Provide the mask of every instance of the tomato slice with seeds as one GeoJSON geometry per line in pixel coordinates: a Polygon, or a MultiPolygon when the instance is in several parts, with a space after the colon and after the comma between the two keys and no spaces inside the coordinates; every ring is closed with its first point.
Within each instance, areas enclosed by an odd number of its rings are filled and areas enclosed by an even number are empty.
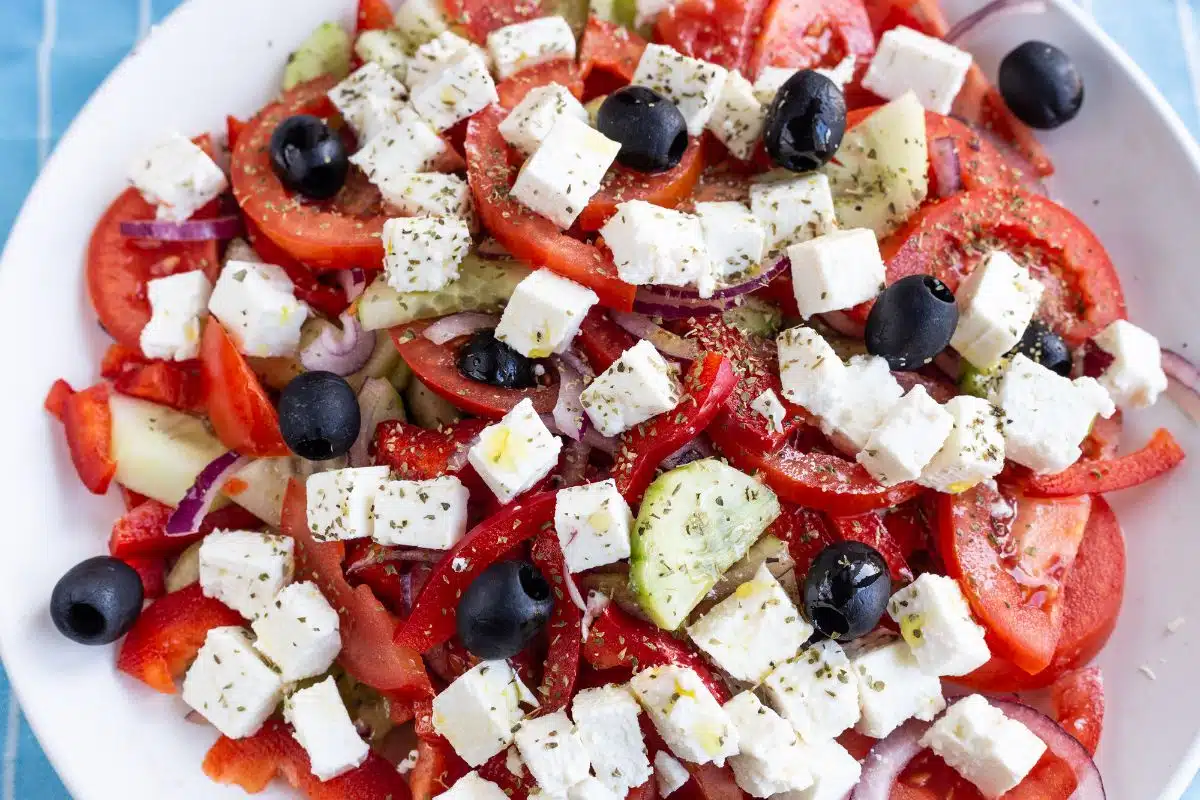
{"type": "Polygon", "coordinates": [[[497,88],[500,104],[505,108],[510,110],[520,103],[531,90],[553,83],[557,83],[567,89],[578,99],[583,96],[584,86],[580,70],[572,59],[558,59],[523,69],[498,84],[497,88]]]}
{"type": "Polygon", "coordinates": [[[797,69],[836,65],[849,55],[854,55],[861,69],[874,54],[876,41],[862,0],[772,0],[761,20],[761,30],[749,62],[749,75],[756,76],[766,66],[792,67],[797,69]]]}
{"type": "Polygon", "coordinates": [[[466,35],[478,44],[484,44],[489,33],[502,27],[544,16],[547,12],[542,3],[530,0],[446,0],[445,9],[447,16],[461,25],[466,35]]]}
{"type": "Polygon", "coordinates": [[[589,17],[580,45],[579,62],[581,74],[586,86],[584,97],[591,98],[607,94],[631,82],[647,42],[641,37],[622,26],[593,16],[589,17]]]}
{"type": "Polygon", "coordinates": [[[669,45],[686,55],[721,65],[728,69],[744,71],[755,45],[755,35],[770,0],[684,0],[678,3],[668,5],[658,16],[655,23],[656,41],[669,45]]]}
{"type": "Polygon", "coordinates": [[[605,176],[598,191],[592,198],[577,220],[578,227],[585,232],[599,230],[610,217],[615,214],[619,203],[635,200],[642,200],[659,206],[673,208],[690,196],[703,168],[701,139],[692,138],[679,163],[672,169],[659,173],[650,174],[614,164],[605,176]]]}

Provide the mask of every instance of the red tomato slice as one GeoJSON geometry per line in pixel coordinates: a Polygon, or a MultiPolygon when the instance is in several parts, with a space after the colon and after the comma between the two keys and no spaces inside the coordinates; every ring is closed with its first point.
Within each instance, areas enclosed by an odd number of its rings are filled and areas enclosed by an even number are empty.
{"type": "Polygon", "coordinates": [[[658,15],[655,25],[656,41],[670,45],[684,54],[744,72],[755,45],[755,37],[769,0],[684,0],[669,6],[658,15]]]}
{"type": "Polygon", "coordinates": [[[792,67],[797,69],[836,65],[848,55],[854,55],[860,68],[870,60],[875,50],[875,38],[862,0],[772,0],[762,18],[761,29],[749,63],[749,75],[756,76],[766,66],[792,67]]]}
{"type": "Polygon", "coordinates": [[[781,502],[781,513],[766,531],[787,544],[794,564],[794,569],[798,580],[802,581],[819,553],[826,547],[836,542],[828,517],[820,512],[787,502],[781,502]]]}
{"type": "Polygon", "coordinates": [[[558,59],[523,69],[498,84],[497,88],[500,104],[506,109],[511,110],[522,101],[529,91],[555,82],[567,89],[578,99],[583,97],[584,85],[580,70],[572,59],[558,59]]]}
{"type": "Polygon", "coordinates": [[[893,580],[902,583],[907,583],[913,581],[913,574],[907,563],[900,547],[878,514],[871,513],[863,515],[848,517],[832,517],[831,522],[838,538],[844,541],[856,541],[872,547],[882,555],[888,566],[893,580]]]}
{"type": "Polygon", "coordinates": [[[215,319],[209,319],[202,336],[200,356],[206,405],[214,432],[227,447],[253,457],[285,456],[290,453],[280,433],[278,415],[256,376],[227,333],[215,319]]]}
{"type": "Polygon", "coordinates": [[[647,44],[644,39],[623,26],[593,16],[589,17],[580,45],[579,61],[581,76],[585,83],[585,97],[589,99],[610,93],[631,82],[638,63],[647,44]]]}
{"type": "Polygon", "coordinates": [[[577,220],[577,224],[582,231],[598,231],[615,212],[619,203],[634,200],[641,200],[664,207],[673,208],[690,196],[703,168],[702,148],[699,139],[693,138],[684,152],[679,164],[670,170],[655,174],[648,174],[615,164],[606,174],[598,191],[592,198],[577,220]]]}
{"type": "Polygon", "coordinates": [[[104,382],[66,397],[63,407],[63,422],[66,439],[72,462],[82,483],[93,494],[106,494],[117,467],[111,456],[112,419],[109,404],[109,388],[104,382]]]}
{"type": "Polygon", "coordinates": [[[610,255],[593,245],[575,239],[559,231],[553,223],[528,209],[509,196],[516,172],[514,155],[497,129],[504,113],[497,107],[489,107],[470,120],[465,147],[468,155],[468,176],[476,207],[484,225],[514,256],[536,267],[543,266],[596,292],[602,305],[619,310],[631,310],[636,287],[621,281],[610,255]]]}
{"type": "Polygon", "coordinates": [[[394,15],[390,6],[386,0],[359,0],[356,18],[356,28],[358,33],[370,30],[384,30],[390,28],[394,25],[394,15]]]}
{"type": "Polygon", "coordinates": [[[575,341],[596,374],[602,373],[628,349],[636,344],[636,340],[632,335],[615,323],[602,308],[592,308],[581,323],[580,331],[575,341]]]}
{"type": "Polygon", "coordinates": [[[547,12],[543,7],[542,3],[529,0],[446,0],[445,7],[448,17],[461,25],[468,37],[480,44],[484,44],[488,33],[505,26],[544,16],[547,12]]]}
{"type": "Polygon", "coordinates": [[[1055,718],[1063,728],[1074,737],[1094,756],[1098,747],[1102,731],[1105,708],[1105,695],[1099,667],[1091,667],[1065,673],[1056,680],[1052,688],[1052,700],[1055,718]]]}

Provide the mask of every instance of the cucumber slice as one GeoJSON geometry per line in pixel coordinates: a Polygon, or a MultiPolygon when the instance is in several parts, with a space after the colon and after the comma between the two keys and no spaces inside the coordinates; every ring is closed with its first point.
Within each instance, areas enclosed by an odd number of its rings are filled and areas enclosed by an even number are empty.
{"type": "Polygon", "coordinates": [[[203,541],[197,541],[184,550],[166,576],[165,581],[165,588],[168,593],[173,593],[199,581],[199,551],[203,541]]]}
{"type": "Polygon", "coordinates": [[[499,312],[511,296],[516,286],[531,270],[512,259],[486,259],[472,253],[466,257],[460,266],[460,277],[438,291],[400,293],[391,288],[382,275],[369,286],[359,301],[358,310],[359,318],[366,330],[378,330],[422,319],[432,318],[465,311],[499,312]]]}
{"type": "Polygon", "coordinates": [[[723,314],[724,321],[748,334],[774,339],[782,328],[782,313],[778,308],[757,298],[747,296],[742,304],[734,307],[723,314]]]}
{"type": "Polygon", "coordinates": [[[407,75],[407,57],[408,43],[406,37],[397,30],[371,30],[360,33],[354,45],[354,53],[365,63],[375,62],[399,81],[403,82],[407,75]]]}
{"type": "Polygon", "coordinates": [[[463,419],[463,414],[448,401],[428,388],[421,380],[412,376],[405,392],[404,403],[413,422],[418,426],[429,429],[435,429],[455,423],[463,419]]]}
{"type": "Polygon", "coordinates": [[[991,393],[995,390],[1011,359],[1004,358],[995,366],[989,369],[979,369],[963,360],[961,373],[958,382],[959,389],[967,394],[986,399],[990,397],[991,393]]]}
{"type": "Polygon", "coordinates": [[[774,492],[759,481],[715,459],[703,459],[669,471],[654,481],[645,494],[631,537],[631,585],[645,611],[660,628],[676,630],[721,577],[724,572],[741,559],[781,510],[774,492]]]}
{"type": "Polygon", "coordinates": [[[289,57],[283,76],[283,89],[287,90],[323,75],[330,74],[340,80],[349,75],[352,49],[351,38],[337,22],[326,22],[316,28],[304,42],[289,57]]]}

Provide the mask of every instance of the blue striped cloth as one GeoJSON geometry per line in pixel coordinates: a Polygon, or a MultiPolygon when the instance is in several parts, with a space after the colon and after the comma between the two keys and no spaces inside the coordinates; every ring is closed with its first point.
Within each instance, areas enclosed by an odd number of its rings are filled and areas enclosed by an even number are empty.
{"type": "MultiPolygon", "coordinates": [[[[0,0],[0,176],[0,229],[4,238],[45,158],[89,95],[150,26],[172,11],[183,0],[0,0]]],[[[1138,0],[1134,17],[1131,0],[1079,0],[1147,72],[1195,134],[1200,133],[1200,0],[1138,0]]],[[[6,679],[0,671],[0,696],[4,722],[0,769],[0,800],[59,800],[69,796],[24,721],[6,679]]],[[[1188,800],[1200,800],[1200,783],[1187,794],[1188,800]]]]}

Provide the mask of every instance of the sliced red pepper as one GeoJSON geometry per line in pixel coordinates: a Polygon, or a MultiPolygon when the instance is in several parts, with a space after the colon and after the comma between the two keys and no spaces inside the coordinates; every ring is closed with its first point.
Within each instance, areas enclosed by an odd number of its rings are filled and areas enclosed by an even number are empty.
{"type": "Polygon", "coordinates": [[[166,592],[165,580],[166,576],[166,560],[162,557],[148,556],[150,557],[126,557],[121,560],[137,572],[142,582],[143,588],[143,595],[146,600],[152,600],[162,597],[166,592]]]}
{"type": "Polygon", "coordinates": [[[620,445],[612,471],[618,490],[630,504],[636,504],[652,481],[658,467],[666,457],[685,445],[710,426],[723,409],[723,405],[738,384],[731,361],[720,353],[708,352],[694,362],[684,377],[684,396],[675,409],[635,427],[621,436],[620,445]]]}
{"type": "Polygon", "coordinates": [[[44,409],[60,421],[63,421],[66,402],[74,393],[73,389],[64,379],[57,379],[48,392],[44,402],[44,409]]]}
{"type": "Polygon", "coordinates": [[[1070,497],[1086,494],[1099,494],[1138,486],[1162,475],[1179,465],[1185,458],[1185,452],[1167,429],[1158,429],[1143,448],[1128,455],[1101,461],[1080,461],[1062,472],[1051,475],[1034,475],[1022,484],[1026,495],[1041,497],[1070,497]]]}
{"type": "Polygon", "coordinates": [[[585,97],[591,98],[607,94],[631,82],[643,52],[647,45],[646,40],[623,26],[592,15],[588,20],[581,40],[579,57],[582,76],[585,82],[585,97]]]}
{"type": "Polygon", "coordinates": [[[584,318],[575,341],[596,374],[600,374],[610,366],[628,349],[636,344],[637,340],[627,331],[615,323],[603,308],[593,307],[584,318]]]}
{"type": "Polygon", "coordinates": [[[634,200],[641,200],[663,207],[673,208],[690,195],[704,167],[701,139],[692,138],[679,163],[671,169],[660,173],[650,174],[616,164],[606,174],[599,189],[579,216],[577,224],[582,231],[597,231],[616,213],[618,204],[634,200]]]}
{"type": "Polygon", "coordinates": [[[797,578],[802,581],[816,557],[823,549],[836,541],[828,517],[820,512],[787,502],[780,502],[781,513],[767,530],[768,534],[773,535],[788,545],[797,578]]]}
{"type": "Polygon", "coordinates": [[[373,30],[385,30],[394,26],[394,15],[390,6],[386,0],[359,0],[356,18],[356,29],[358,33],[373,30]]]}
{"type": "Polygon", "coordinates": [[[609,604],[592,623],[587,641],[583,645],[583,656],[592,667],[599,670],[628,667],[636,671],[654,666],[675,665],[692,669],[717,700],[722,705],[730,696],[727,687],[709,668],[702,658],[684,643],[649,623],[638,620],[622,611],[613,604],[609,604]]]}
{"type": "Polygon", "coordinates": [[[1051,689],[1052,702],[1056,721],[1094,756],[1101,738],[1105,709],[1105,693],[1099,667],[1089,667],[1065,673],[1056,680],[1051,689]]]}
{"type": "Polygon", "coordinates": [[[110,388],[105,384],[101,383],[69,396],[63,405],[63,420],[66,438],[72,462],[81,481],[92,494],[106,494],[116,470],[116,464],[111,457],[112,420],[108,402],[110,388]]]}
{"type": "Polygon", "coordinates": [[[447,474],[450,459],[467,446],[486,426],[486,420],[468,419],[437,430],[426,429],[400,421],[385,421],[377,427],[375,437],[376,463],[388,465],[401,480],[428,480],[447,474]]]}
{"type": "Polygon", "coordinates": [[[117,392],[192,413],[204,412],[203,384],[199,363],[195,361],[169,362],[147,359],[141,352],[116,343],[109,346],[101,362],[101,375],[113,381],[117,392]]]}
{"type": "Polygon", "coordinates": [[[168,557],[176,555],[214,530],[262,530],[266,525],[247,510],[232,504],[212,512],[205,517],[197,533],[180,536],[169,536],[166,532],[166,524],[173,512],[172,508],[152,499],[146,499],[114,522],[109,542],[110,555],[124,559],[138,557],[168,557]]]}
{"type": "Polygon", "coordinates": [[[496,88],[501,106],[509,110],[515,108],[531,90],[553,83],[557,83],[567,89],[578,99],[583,97],[584,85],[580,72],[573,59],[557,59],[522,69],[499,83],[496,88]]]}
{"type": "Polygon", "coordinates": [[[848,517],[832,517],[831,522],[838,536],[844,541],[856,541],[867,545],[879,552],[887,563],[894,581],[907,583],[913,581],[913,574],[907,563],[899,546],[878,514],[869,513],[863,515],[848,517]]]}
{"type": "Polygon", "coordinates": [[[521,771],[519,775],[513,773],[509,768],[508,764],[507,751],[501,751],[478,768],[480,776],[498,785],[507,797],[511,800],[526,800],[537,785],[530,772],[523,762],[519,765],[521,771]]]}
{"type": "Polygon", "coordinates": [[[531,549],[531,559],[550,583],[554,594],[554,608],[548,624],[549,648],[544,664],[543,677],[538,691],[540,705],[535,714],[540,716],[566,708],[574,694],[580,666],[582,627],[582,613],[568,595],[566,581],[571,580],[556,533],[552,528],[543,530],[535,537],[531,549]]]}
{"type": "Polygon", "coordinates": [[[490,517],[467,533],[439,562],[418,599],[411,615],[395,629],[396,644],[422,653],[449,639],[455,634],[457,605],[463,591],[481,573],[517,545],[530,539],[553,524],[556,493],[546,492],[521,499],[490,517]]]}

